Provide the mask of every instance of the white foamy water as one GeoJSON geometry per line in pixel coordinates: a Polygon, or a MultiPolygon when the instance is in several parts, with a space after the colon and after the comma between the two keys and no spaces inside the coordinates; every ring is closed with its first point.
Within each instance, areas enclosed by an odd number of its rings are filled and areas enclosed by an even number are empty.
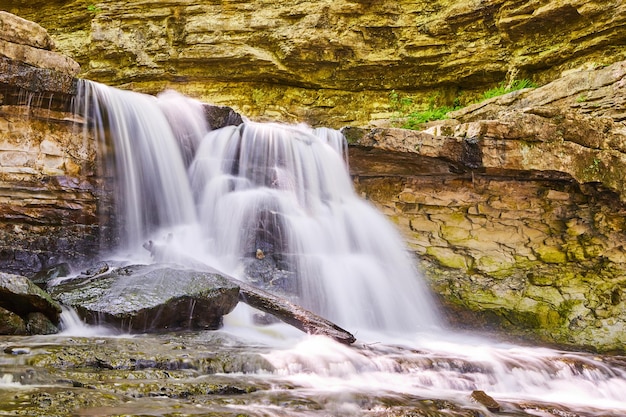
{"type": "MultiPolygon", "coordinates": [[[[151,241],[154,259],[201,267],[207,265],[244,279],[245,262],[261,252],[264,256],[278,255],[295,282],[293,300],[357,334],[357,347],[347,347],[322,337],[300,337],[280,326],[254,328],[239,307],[227,321],[226,329],[276,347],[266,357],[278,370],[269,377],[289,380],[310,394],[351,393],[452,399],[470,404],[468,396],[473,390],[484,390],[498,400],[552,402],[578,407],[593,416],[596,408],[610,411],[609,415],[626,414],[626,374],[620,369],[587,355],[499,344],[466,336],[456,338],[448,333],[438,317],[434,304],[397,232],[384,216],[355,194],[347,168],[346,140],[335,130],[249,122],[212,131],[203,121],[201,104],[172,92],[154,98],[84,81],[86,110],[112,158],[119,187],[117,202],[123,253],[144,261],[149,255],[141,246],[151,241]]],[[[355,407],[349,400],[340,407],[355,407]]]]}
{"type": "Polygon", "coordinates": [[[96,336],[112,336],[117,334],[118,332],[113,329],[102,326],[90,325],[81,320],[81,319],[75,310],[65,307],[64,307],[61,315],[60,326],[60,335],[65,336],[93,337],[96,336]]]}

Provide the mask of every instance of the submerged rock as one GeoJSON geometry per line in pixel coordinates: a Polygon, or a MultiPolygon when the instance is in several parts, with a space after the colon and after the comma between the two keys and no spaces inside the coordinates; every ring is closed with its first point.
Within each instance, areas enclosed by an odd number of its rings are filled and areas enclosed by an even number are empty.
{"type": "Polygon", "coordinates": [[[0,328],[0,334],[27,334],[56,333],[57,329],[55,325],[59,323],[61,311],[61,306],[45,292],[25,277],[0,272],[0,308],[4,311],[0,314],[3,324],[0,328]],[[45,325],[39,325],[34,323],[45,323],[45,325]]]}
{"type": "Polygon", "coordinates": [[[486,407],[488,411],[495,412],[500,412],[500,406],[498,402],[492,397],[487,394],[481,390],[474,390],[470,395],[471,400],[481,404],[486,407]]]}
{"type": "Polygon", "coordinates": [[[164,265],[136,265],[120,268],[97,276],[80,276],[63,282],[50,289],[52,295],[63,303],[72,307],[89,323],[112,325],[124,331],[139,332],[154,332],[162,330],[199,329],[216,329],[222,326],[222,316],[232,311],[238,302],[239,287],[218,274],[188,270],[164,265]]]}

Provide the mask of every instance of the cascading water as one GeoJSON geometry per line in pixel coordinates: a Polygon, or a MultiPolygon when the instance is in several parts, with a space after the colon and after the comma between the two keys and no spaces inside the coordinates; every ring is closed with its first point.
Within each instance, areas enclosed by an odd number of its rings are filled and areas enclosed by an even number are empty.
{"type": "Polygon", "coordinates": [[[146,241],[162,245],[160,260],[181,261],[179,255],[238,276],[242,260],[254,256],[257,250],[278,258],[293,275],[291,284],[299,303],[343,326],[408,331],[427,328],[438,324],[434,307],[395,231],[380,214],[354,193],[343,157],[347,154],[345,140],[340,133],[325,129],[248,122],[211,131],[206,127],[201,103],[170,92],[157,98],[115,89],[85,81],[83,88],[89,114],[99,134],[113,150],[120,191],[117,197],[121,212],[121,238],[125,251],[139,250],[146,241]]]}
{"type": "MultiPolygon", "coordinates": [[[[272,256],[291,286],[276,286],[305,306],[357,333],[360,342],[349,348],[322,337],[293,338],[286,342],[263,333],[255,334],[251,347],[262,341],[271,345],[263,357],[275,367],[273,373],[259,372],[255,377],[270,382],[272,395],[280,395],[282,385],[295,398],[317,397],[316,407],[282,412],[265,403],[237,408],[255,415],[365,415],[362,404],[370,407],[367,415],[379,415],[376,408],[391,403],[409,404],[405,415],[465,415],[446,409],[439,414],[413,414],[421,399],[436,398],[458,401],[477,415],[491,415],[484,407],[469,402],[469,392],[481,389],[508,405],[508,416],[617,416],[626,414],[626,374],[622,366],[586,355],[498,344],[469,335],[456,336],[443,330],[429,296],[394,228],[376,210],[356,196],[348,176],[346,140],[333,130],[248,122],[213,130],[204,123],[202,104],[171,92],[156,98],[114,89],[84,81],[82,112],[88,117],[109,154],[113,152],[120,193],[116,196],[123,253],[146,258],[141,246],[148,242],[158,260],[185,263],[194,266],[208,265],[244,279],[249,262],[272,256]],[[363,397],[378,398],[370,403],[363,397]]],[[[225,330],[242,335],[232,325],[225,330]]],[[[271,280],[260,283],[272,290],[271,280]]]]}

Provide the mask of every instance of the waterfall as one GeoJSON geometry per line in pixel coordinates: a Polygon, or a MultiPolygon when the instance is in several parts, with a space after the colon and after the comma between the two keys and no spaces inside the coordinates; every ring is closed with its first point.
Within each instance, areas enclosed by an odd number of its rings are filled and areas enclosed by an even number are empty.
{"type": "Polygon", "coordinates": [[[326,128],[312,129],[306,126],[248,122],[212,130],[204,120],[203,104],[170,91],[155,97],[116,89],[88,81],[81,81],[81,102],[78,110],[88,119],[103,150],[101,159],[111,165],[117,188],[115,195],[120,249],[128,253],[145,253],[141,246],[159,247],[159,260],[182,262],[191,265],[208,265],[245,280],[250,267],[264,259],[273,259],[275,269],[289,283],[279,286],[271,278],[261,283],[266,289],[284,292],[302,305],[345,327],[407,331],[437,327],[439,323],[432,300],[397,232],[384,216],[355,194],[348,171],[346,141],[339,132],[326,128]]]}

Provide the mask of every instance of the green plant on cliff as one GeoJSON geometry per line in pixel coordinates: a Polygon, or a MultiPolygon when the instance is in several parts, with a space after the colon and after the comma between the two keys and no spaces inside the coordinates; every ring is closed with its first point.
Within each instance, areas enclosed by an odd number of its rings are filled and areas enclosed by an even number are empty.
{"type": "Polygon", "coordinates": [[[430,106],[425,110],[412,112],[408,114],[405,121],[402,126],[403,128],[410,129],[420,129],[422,125],[430,121],[441,120],[448,118],[448,113],[459,108],[457,107],[445,106],[430,106]]]}
{"type": "Polygon", "coordinates": [[[527,79],[522,79],[520,80],[513,80],[508,84],[502,82],[496,87],[491,89],[484,92],[476,102],[476,103],[499,96],[515,91],[527,88],[536,88],[537,84],[527,79]]]}
{"type": "Polygon", "coordinates": [[[397,92],[392,91],[389,96],[391,109],[394,111],[396,117],[400,122],[400,127],[408,129],[420,129],[424,123],[447,118],[447,114],[452,111],[459,108],[458,102],[458,98],[455,99],[453,106],[441,105],[438,104],[439,98],[439,94],[434,94],[428,97],[428,102],[425,109],[417,109],[417,107],[411,98],[400,96],[397,92]]]}
{"type": "Polygon", "coordinates": [[[406,97],[402,96],[394,90],[389,93],[389,108],[396,113],[403,114],[407,112],[413,105],[413,101],[410,97],[406,97]]]}
{"type": "Polygon", "coordinates": [[[98,7],[94,4],[91,4],[87,5],[87,10],[90,12],[95,13],[93,14],[98,13],[102,11],[101,8],[98,7]]]}
{"type": "MultiPolygon", "coordinates": [[[[461,98],[457,95],[452,105],[437,105],[439,94],[435,94],[429,97],[426,109],[414,110],[414,105],[412,99],[400,96],[397,92],[392,91],[389,96],[391,109],[396,113],[396,118],[403,121],[401,125],[402,128],[417,130],[422,128],[425,123],[437,120],[442,120],[448,118],[448,113],[462,108],[461,104],[461,98]]],[[[514,80],[507,84],[503,81],[496,87],[483,92],[478,99],[467,103],[468,105],[479,103],[483,101],[515,91],[527,88],[536,88],[537,84],[527,79],[514,80]]]]}

